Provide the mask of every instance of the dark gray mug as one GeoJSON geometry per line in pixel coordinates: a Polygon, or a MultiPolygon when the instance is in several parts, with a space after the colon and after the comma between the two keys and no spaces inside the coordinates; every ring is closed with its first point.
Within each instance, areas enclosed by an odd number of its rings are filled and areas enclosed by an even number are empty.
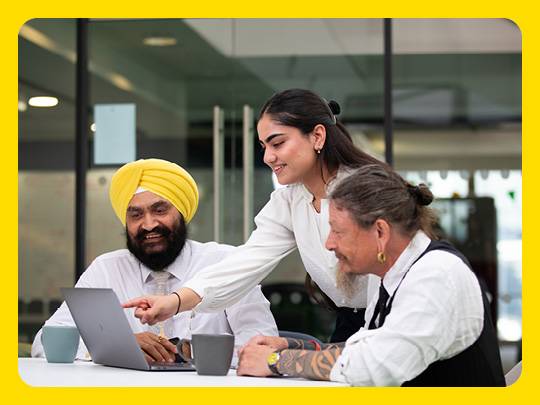
{"type": "Polygon", "coordinates": [[[195,365],[198,375],[211,375],[220,376],[227,375],[231,365],[234,349],[234,335],[226,334],[193,334],[191,339],[182,339],[178,342],[177,346],[179,354],[184,360],[195,365]],[[186,357],[182,352],[182,345],[185,341],[191,344],[192,359],[186,357]]]}
{"type": "Polygon", "coordinates": [[[73,363],[79,346],[79,333],[77,327],[73,326],[44,326],[42,329],[41,341],[44,349],[46,359],[50,363],[73,363]]]}

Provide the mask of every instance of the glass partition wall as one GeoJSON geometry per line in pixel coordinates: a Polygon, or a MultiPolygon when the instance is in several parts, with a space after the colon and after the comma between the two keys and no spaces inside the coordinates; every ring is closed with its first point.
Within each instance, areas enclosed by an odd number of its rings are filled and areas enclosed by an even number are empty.
{"type": "MultiPolygon", "coordinates": [[[[96,105],[133,105],[135,109],[135,159],[155,157],[174,161],[191,172],[200,187],[200,206],[190,226],[190,237],[203,242],[213,240],[236,245],[243,243],[253,226],[253,216],[264,206],[275,187],[270,169],[263,164],[253,122],[265,100],[278,91],[293,87],[308,88],[341,104],[340,120],[346,124],[360,147],[384,159],[384,32],[382,19],[148,19],[106,20],[92,19],[89,23],[89,119],[93,125],[96,105]]],[[[489,288],[501,340],[521,339],[521,36],[513,22],[501,19],[393,19],[393,62],[394,166],[409,180],[426,182],[433,188],[441,214],[441,233],[461,247],[481,256],[476,271],[489,288]],[[473,221],[480,215],[481,234],[474,234],[473,221]]],[[[75,182],[75,19],[34,19],[23,25],[19,37],[19,337],[28,341],[61,299],[59,287],[74,284],[75,182]],[[57,96],[58,104],[50,108],[28,106],[28,98],[37,95],[57,96]]],[[[126,246],[123,230],[110,205],[108,193],[111,177],[120,164],[96,164],[93,147],[98,126],[88,126],[90,161],[87,177],[87,264],[102,253],[126,246]]],[[[284,260],[262,284],[303,283],[305,271],[297,253],[284,260]]],[[[324,338],[328,328],[318,334],[324,338]]]]}

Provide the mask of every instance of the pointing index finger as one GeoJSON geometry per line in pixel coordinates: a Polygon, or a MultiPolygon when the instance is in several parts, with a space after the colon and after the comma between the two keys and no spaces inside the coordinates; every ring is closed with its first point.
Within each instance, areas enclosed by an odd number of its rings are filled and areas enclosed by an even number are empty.
{"type": "Polygon", "coordinates": [[[144,298],[145,297],[139,297],[134,299],[133,299],[124,303],[122,303],[122,307],[125,308],[131,308],[135,307],[148,308],[149,306],[147,302],[144,298]]]}

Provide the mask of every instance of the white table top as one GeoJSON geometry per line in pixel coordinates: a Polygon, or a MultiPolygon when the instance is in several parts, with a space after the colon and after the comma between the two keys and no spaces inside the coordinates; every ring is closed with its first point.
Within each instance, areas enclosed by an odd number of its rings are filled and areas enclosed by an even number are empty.
{"type": "Polygon", "coordinates": [[[345,384],[284,377],[280,378],[262,378],[237,376],[235,370],[231,370],[227,376],[200,376],[195,372],[153,372],[123,369],[98,365],[91,362],[77,361],[72,364],[62,364],[48,363],[44,358],[18,358],[18,365],[19,376],[26,384],[36,387],[343,387],[345,384]]]}

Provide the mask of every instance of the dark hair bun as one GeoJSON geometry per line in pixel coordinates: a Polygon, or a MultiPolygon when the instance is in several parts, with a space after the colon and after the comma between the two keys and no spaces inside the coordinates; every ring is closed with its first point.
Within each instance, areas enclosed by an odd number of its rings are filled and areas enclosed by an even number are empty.
{"type": "Polygon", "coordinates": [[[422,183],[418,185],[418,192],[417,199],[419,204],[425,206],[430,205],[433,201],[434,197],[429,188],[426,184],[422,183]]]}
{"type": "Polygon", "coordinates": [[[339,115],[341,111],[341,109],[338,103],[334,100],[330,100],[329,105],[330,109],[334,115],[339,115]]]}
{"type": "Polygon", "coordinates": [[[407,186],[410,193],[419,205],[423,205],[426,206],[430,204],[433,200],[433,196],[429,188],[426,184],[422,183],[420,185],[416,186],[408,182],[407,186]]]}

